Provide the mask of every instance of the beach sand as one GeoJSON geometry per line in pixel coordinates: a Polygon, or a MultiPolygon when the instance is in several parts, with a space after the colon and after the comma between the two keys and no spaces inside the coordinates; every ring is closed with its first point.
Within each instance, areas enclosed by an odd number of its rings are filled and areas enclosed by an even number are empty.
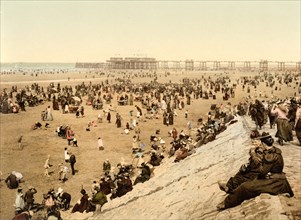
{"type": "MultiPolygon", "coordinates": [[[[133,159],[131,150],[132,144],[133,131],[128,135],[124,134],[123,129],[130,118],[129,110],[136,112],[135,106],[117,106],[116,93],[111,103],[121,115],[123,119],[121,128],[116,128],[115,121],[115,112],[112,112],[112,123],[108,124],[105,119],[90,131],[85,131],[89,121],[96,121],[99,113],[103,114],[103,110],[93,110],[91,106],[86,105],[87,96],[83,98],[83,105],[85,109],[85,117],[76,118],[74,114],[62,114],[62,111],[52,111],[54,120],[49,122],[50,128],[44,128],[45,122],[41,121],[41,112],[49,106],[53,107],[51,101],[35,107],[27,107],[25,112],[20,112],[16,114],[0,114],[1,144],[1,160],[0,169],[2,173],[0,187],[1,194],[0,203],[0,219],[11,219],[14,215],[14,205],[16,191],[8,189],[3,181],[11,171],[21,172],[24,176],[24,182],[20,184],[25,193],[28,186],[33,185],[38,191],[35,197],[36,203],[41,203],[45,193],[51,188],[57,190],[59,186],[72,195],[72,207],[80,197],[80,191],[82,187],[89,191],[94,180],[98,180],[102,174],[102,163],[109,158],[114,168],[120,162],[132,163],[133,159]],[[61,183],[58,179],[59,164],[64,162],[64,147],[76,155],[77,161],[75,165],[76,173],[73,177],[69,172],[68,179],[65,183],[61,183]],[[55,131],[57,126],[63,125],[69,125],[75,133],[79,147],[69,147],[66,139],[59,138],[55,131]],[[45,178],[43,166],[48,154],[51,155],[50,162],[53,166],[49,169],[51,176],[45,178]],[[105,150],[100,152],[97,147],[97,137],[103,138],[105,150]],[[38,121],[42,123],[43,129],[31,130],[32,125],[38,121]],[[23,134],[22,151],[17,146],[17,138],[23,134]]],[[[160,136],[166,141],[168,150],[171,139],[168,135],[168,131],[175,127],[179,131],[187,127],[187,119],[183,116],[186,109],[189,113],[188,119],[192,121],[194,127],[197,127],[197,120],[202,117],[206,117],[211,104],[220,104],[224,102],[229,102],[233,105],[250,95],[254,98],[259,96],[259,92],[271,98],[271,88],[267,88],[264,83],[260,83],[256,91],[252,90],[250,94],[246,93],[246,88],[243,92],[241,84],[237,86],[235,98],[231,98],[227,101],[223,101],[219,93],[216,100],[192,99],[192,103],[183,110],[177,110],[178,115],[174,120],[174,125],[168,127],[163,125],[162,115],[157,119],[148,120],[139,122],[141,133],[140,138],[146,145],[146,152],[151,150],[149,137],[159,128],[161,132],[160,136]]],[[[46,87],[51,81],[56,85],[59,81],[61,85],[75,85],[85,82],[98,83],[107,79],[111,82],[114,78],[91,72],[56,74],[40,74],[36,76],[29,73],[21,76],[14,74],[1,76],[1,89],[10,89],[12,85],[17,85],[19,89],[34,82],[46,87]]],[[[221,75],[225,76],[225,72],[187,72],[183,71],[173,72],[166,78],[163,72],[159,74],[158,82],[181,82],[183,78],[196,78],[202,75],[216,77],[221,75]]],[[[293,96],[298,91],[296,87],[287,87],[282,85],[280,91],[274,91],[274,96],[281,98],[293,96]]],[[[233,81],[243,75],[251,76],[258,73],[230,72],[228,75],[233,81]]],[[[133,82],[150,82],[151,78],[132,78],[133,82]]],[[[119,73],[110,73],[117,78],[119,73]]],[[[137,101],[134,105],[141,105],[137,101]]],[[[109,106],[104,105],[104,110],[109,106]]],[[[143,113],[147,111],[142,108],[143,113]]],[[[144,159],[147,160],[147,154],[144,159]]]]}

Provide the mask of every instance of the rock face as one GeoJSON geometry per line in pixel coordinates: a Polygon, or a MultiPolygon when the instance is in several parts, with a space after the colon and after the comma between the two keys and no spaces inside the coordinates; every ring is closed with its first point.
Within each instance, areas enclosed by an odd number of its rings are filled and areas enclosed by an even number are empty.
{"type": "MultiPolygon", "coordinates": [[[[298,216],[297,210],[300,210],[300,185],[297,181],[300,176],[300,147],[293,145],[285,145],[286,148],[290,147],[292,151],[290,155],[299,153],[299,160],[296,156],[295,162],[287,161],[288,156],[284,150],[284,162],[290,164],[288,171],[292,176],[287,176],[296,195],[295,198],[285,198],[285,195],[278,196],[274,196],[267,194],[262,194],[254,199],[248,200],[236,207],[219,212],[216,209],[216,205],[222,201],[226,195],[220,190],[216,182],[220,180],[226,181],[237,172],[240,166],[248,160],[248,153],[251,146],[251,141],[249,137],[251,122],[244,118],[238,117],[238,122],[232,125],[228,126],[227,130],[217,136],[216,140],[200,147],[196,149],[196,153],[177,163],[173,162],[174,158],[167,158],[162,165],[155,169],[153,177],[148,181],[142,184],[135,185],[133,191],[122,197],[110,201],[103,206],[101,213],[97,213],[87,218],[90,219],[292,219],[298,216]],[[294,203],[288,204],[292,199],[294,203]],[[292,209],[285,208],[290,206],[292,209]],[[296,214],[291,214],[295,211],[296,214]]],[[[285,165],[285,173],[287,168],[285,165]]],[[[72,219],[72,215],[68,217],[72,219]]]]}

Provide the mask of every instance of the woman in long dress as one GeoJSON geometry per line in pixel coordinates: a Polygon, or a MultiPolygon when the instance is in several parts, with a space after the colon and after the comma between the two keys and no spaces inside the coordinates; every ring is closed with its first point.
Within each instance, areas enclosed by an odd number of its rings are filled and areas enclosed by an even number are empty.
{"type": "Polygon", "coordinates": [[[298,102],[298,107],[296,113],[295,125],[294,126],[297,138],[299,141],[300,147],[301,145],[301,106],[298,102]]]}
{"type": "Polygon", "coordinates": [[[293,140],[292,129],[287,116],[288,111],[286,107],[283,105],[274,105],[274,106],[271,111],[272,114],[276,114],[277,116],[276,122],[277,124],[277,131],[275,136],[278,138],[278,143],[283,146],[283,142],[286,141],[291,141],[293,140]]]}
{"type": "Polygon", "coordinates": [[[46,121],[52,121],[53,119],[53,118],[50,106],[48,106],[46,110],[46,121]]]}

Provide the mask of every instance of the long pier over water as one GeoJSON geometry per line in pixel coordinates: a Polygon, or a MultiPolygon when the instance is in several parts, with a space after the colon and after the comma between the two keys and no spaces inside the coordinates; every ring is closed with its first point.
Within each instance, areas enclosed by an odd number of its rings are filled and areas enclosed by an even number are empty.
{"type": "Polygon", "coordinates": [[[105,62],[89,63],[77,62],[75,68],[94,68],[109,69],[132,70],[154,70],[158,69],[169,70],[186,70],[190,71],[199,70],[206,70],[204,71],[213,70],[235,70],[250,71],[254,70],[265,71],[271,70],[282,71],[301,71],[301,61],[270,61],[266,60],[254,61],[242,61],[208,60],[203,61],[195,60],[157,60],[154,58],[118,58],[114,57],[116,58],[111,58],[105,62]]]}

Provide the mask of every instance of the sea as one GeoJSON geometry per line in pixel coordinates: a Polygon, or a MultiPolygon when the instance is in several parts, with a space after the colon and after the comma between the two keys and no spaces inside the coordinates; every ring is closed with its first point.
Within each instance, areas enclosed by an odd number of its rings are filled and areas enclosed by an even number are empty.
{"type": "Polygon", "coordinates": [[[1,72],[6,71],[29,70],[43,70],[47,71],[60,70],[75,70],[75,63],[33,63],[21,62],[17,62],[15,63],[1,63],[0,70],[1,68],[1,72]]]}

